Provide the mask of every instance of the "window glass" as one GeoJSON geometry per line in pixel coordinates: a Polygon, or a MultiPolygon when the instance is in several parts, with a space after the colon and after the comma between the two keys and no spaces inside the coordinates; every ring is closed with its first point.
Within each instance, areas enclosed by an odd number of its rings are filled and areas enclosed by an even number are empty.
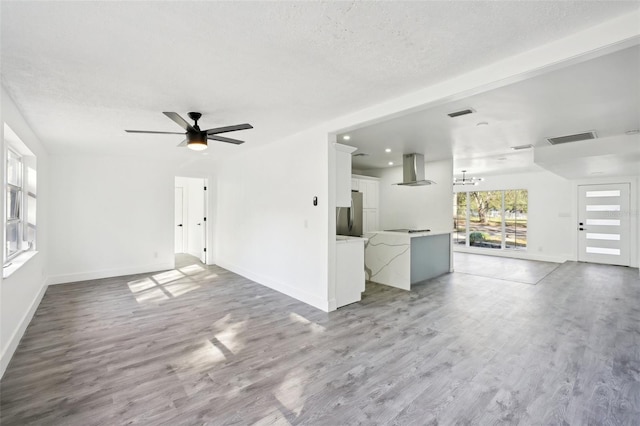
{"type": "Polygon", "coordinates": [[[16,186],[21,186],[21,182],[22,170],[20,158],[17,154],[10,150],[8,150],[7,161],[7,180],[8,184],[16,186]]]}
{"type": "Polygon", "coordinates": [[[462,192],[456,194],[455,200],[454,211],[454,244],[466,245],[466,232],[467,204],[467,193],[462,192]]]}
{"type": "Polygon", "coordinates": [[[20,205],[21,191],[13,187],[8,187],[7,194],[7,220],[16,220],[20,218],[20,205]]]}
{"type": "Polygon", "coordinates": [[[470,220],[469,233],[468,237],[470,246],[497,249],[502,249],[502,191],[476,191],[469,192],[470,220]]]}
{"type": "Polygon", "coordinates": [[[8,223],[6,227],[6,248],[7,258],[18,252],[19,248],[20,222],[16,222],[14,223],[8,223]]]}
{"type": "Polygon", "coordinates": [[[522,248],[526,248],[527,244],[527,228],[528,206],[528,191],[524,190],[509,190],[505,192],[505,238],[506,248],[512,248],[517,249],[522,248]]]}

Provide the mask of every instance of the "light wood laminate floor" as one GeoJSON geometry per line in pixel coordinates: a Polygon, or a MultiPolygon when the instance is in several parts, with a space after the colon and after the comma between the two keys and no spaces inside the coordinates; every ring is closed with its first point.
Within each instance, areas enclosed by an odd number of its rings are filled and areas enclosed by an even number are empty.
{"type": "Polygon", "coordinates": [[[560,265],[557,263],[535,261],[507,258],[489,255],[482,255],[459,252],[454,252],[454,268],[456,272],[486,277],[535,285],[556,269],[560,265]]]}
{"type": "Polygon", "coordinates": [[[556,268],[535,285],[455,272],[418,285],[410,292],[369,283],[362,301],[328,314],[217,267],[203,267],[182,256],[175,271],[52,286],[47,291],[0,384],[1,390],[0,422],[3,426],[31,424],[54,425],[120,425],[125,424],[210,425],[391,425],[510,424],[533,425],[637,425],[640,421],[640,281],[637,269],[570,262],[556,268]]]}

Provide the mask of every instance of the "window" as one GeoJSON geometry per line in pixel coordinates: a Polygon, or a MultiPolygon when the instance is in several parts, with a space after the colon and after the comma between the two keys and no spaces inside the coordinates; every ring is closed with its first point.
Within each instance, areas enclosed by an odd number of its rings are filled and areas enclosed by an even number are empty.
{"type": "Polygon", "coordinates": [[[462,192],[456,194],[454,209],[454,243],[459,246],[476,247],[491,249],[527,249],[527,232],[528,190],[506,190],[504,191],[484,191],[462,192]]]}
{"type": "Polygon", "coordinates": [[[5,123],[4,129],[5,143],[6,173],[4,177],[6,206],[5,213],[5,243],[3,260],[5,265],[20,253],[31,250],[35,250],[36,234],[36,158],[5,123]]]}

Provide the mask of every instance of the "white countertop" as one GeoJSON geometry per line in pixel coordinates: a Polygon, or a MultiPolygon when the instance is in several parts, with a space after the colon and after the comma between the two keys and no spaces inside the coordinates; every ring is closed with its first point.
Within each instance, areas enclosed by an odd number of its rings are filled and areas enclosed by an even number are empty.
{"type": "Polygon", "coordinates": [[[369,238],[358,237],[352,236],[336,235],[336,243],[363,243],[369,240],[367,239],[369,238]]]}
{"type": "Polygon", "coordinates": [[[366,234],[377,234],[400,235],[404,235],[410,238],[430,236],[448,234],[453,233],[455,230],[431,230],[433,231],[421,232],[414,232],[410,233],[406,232],[388,231],[374,231],[366,234]]]}

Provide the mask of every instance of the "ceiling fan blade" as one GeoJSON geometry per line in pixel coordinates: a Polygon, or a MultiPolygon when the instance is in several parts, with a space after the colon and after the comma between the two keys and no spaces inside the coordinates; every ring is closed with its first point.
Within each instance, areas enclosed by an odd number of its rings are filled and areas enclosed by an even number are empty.
{"type": "Polygon", "coordinates": [[[253,128],[253,126],[247,123],[243,124],[222,127],[209,129],[204,131],[209,135],[210,135],[228,132],[240,130],[251,129],[253,128]]]}
{"type": "Polygon", "coordinates": [[[131,133],[136,133],[155,134],[178,134],[183,135],[186,133],[182,132],[172,132],[152,131],[132,130],[125,130],[126,132],[131,133]]]}
{"type": "Polygon", "coordinates": [[[244,143],[244,141],[239,140],[235,139],[218,136],[213,135],[209,135],[206,137],[210,140],[214,140],[217,141],[230,143],[239,145],[244,143]]]}
{"type": "Polygon", "coordinates": [[[187,146],[188,142],[188,139],[185,138],[181,143],[176,146],[180,147],[184,147],[187,146]]]}
{"type": "Polygon", "coordinates": [[[198,131],[178,114],[175,112],[163,112],[164,116],[165,115],[172,120],[177,123],[177,124],[188,132],[194,132],[198,131]]]}

